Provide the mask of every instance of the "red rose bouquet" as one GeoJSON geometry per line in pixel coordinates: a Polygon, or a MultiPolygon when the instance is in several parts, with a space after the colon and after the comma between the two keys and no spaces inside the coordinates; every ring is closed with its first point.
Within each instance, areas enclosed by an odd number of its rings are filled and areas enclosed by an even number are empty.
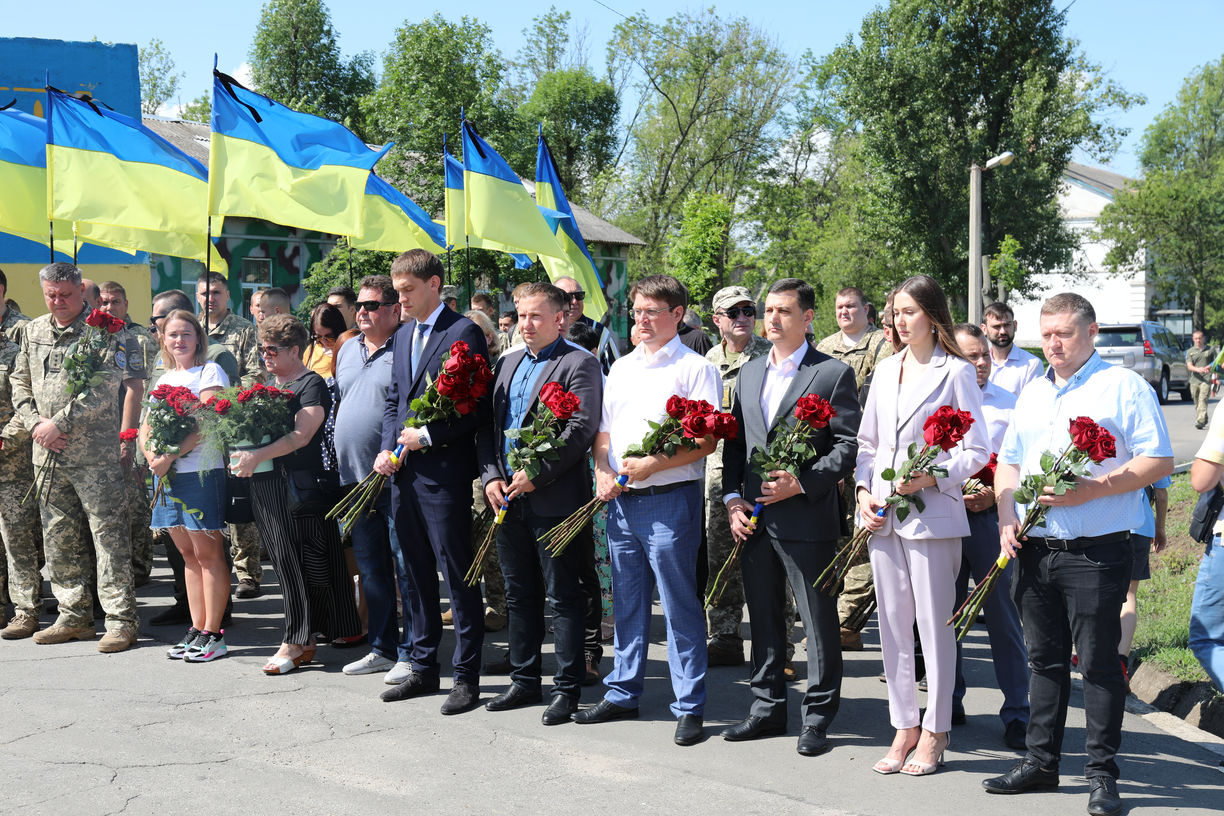
{"type": "Polygon", "coordinates": [[[201,415],[210,427],[209,442],[219,447],[233,448],[240,445],[258,444],[266,435],[274,439],[287,433],[292,428],[293,418],[289,402],[294,396],[292,391],[280,389],[257,382],[248,388],[234,386],[218,391],[205,403],[208,413],[201,415]]]}
{"type": "MultiPolygon", "coordinates": [[[[757,449],[751,454],[749,462],[755,472],[765,480],[772,471],[783,470],[797,477],[802,467],[815,458],[818,454],[813,442],[816,431],[826,428],[837,412],[825,398],[809,393],[799,399],[793,413],[796,421],[785,434],[777,434],[766,450],[757,449]]],[[[738,562],[744,542],[737,540],[723,565],[719,570],[705,600],[707,608],[718,602],[724,592],[734,566],[738,562]]],[[[750,528],[754,530],[764,506],[758,502],[754,507],[748,523],[750,528]]]]}
{"type": "MultiPolygon", "coordinates": [[[[522,428],[504,430],[505,438],[516,442],[507,455],[508,463],[513,472],[524,472],[527,478],[533,481],[539,476],[543,461],[560,459],[559,450],[566,442],[559,437],[563,426],[581,408],[581,402],[577,395],[566,391],[558,382],[547,382],[540,390],[539,399],[541,406],[530,425],[522,428]]],[[[497,510],[468,571],[464,580],[472,587],[479,582],[487,555],[496,537],[497,528],[504,520],[508,505],[503,505],[497,510]]]]}
{"type": "MultiPolygon", "coordinates": [[[[712,436],[720,440],[734,437],[738,429],[737,422],[731,414],[716,411],[709,402],[702,400],[690,400],[674,395],[668,399],[665,407],[666,417],[659,422],[647,421],[651,429],[640,443],[632,445],[625,451],[623,458],[638,457],[660,454],[671,456],[681,449],[695,450],[704,437],[712,436]]],[[[559,556],[570,542],[592,519],[605,502],[594,498],[541,537],[540,541],[554,557],[559,556]]],[[[620,475],[616,482],[623,488],[628,482],[628,476],[620,475]]]]}
{"type": "MultiPolygon", "coordinates": [[[[86,394],[92,387],[102,383],[102,377],[99,373],[112,337],[126,327],[126,323],[98,309],[93,309],[85,318],[86,327],[79,338],[68,346],[62,364],[62,370],[68,379],[65,388],[70,400],[64,416],[69,416],[76,397],[86,394]]],[[[39,468],[30,489],[23,498],[23,503],[34,491],[48,496],[58,461],[58,453],[53,451],[39,468]]]]}
{"type": "MultiPolygon", "coordinates": [[[[487,393],[493,375],[485,356],[471,353],[468,343],[456,341],[442,358],[442,367],[436,380],[429,380],[424,394],[412,400],[409,406],[411,414],[404,422],[405,427],[416,428],[470,414],[475,411],[479,400],[487,393]]],[[[357,519],[371,511],[386,482],[386,476],[372,472],[360,482],[327,514],[326,518],[338,518],[342,536],[346,534],[357,519]]],[[[392,461],[398,464],[406,449],[401,443],[391,454],[392,461]]]]}
{"type": "Polygon", "coordinates": [[[988,488],[993,488],[997,463],[998,453],[992,453],[986,465],[978,472],[965,482],[962,488],[962,495],[969,496],[988,488]]]}
{"type": "MultiPolygon", "coordinates": [[[[194,393],[188,388],[180,386],[161,385],[151,392],[148,399],[148,408],[145,420],[149,426],[149,434],[145,444],[147,450],[156,455],[179,454],[184,440],[200,428],[196,415],[201,409],[202,404],[194,393]]],[[[157,479],[152,501],[154,505],[160,500],[164,502],[167,494],[166,483],[173,471],[173,465],[164,477],[157,479]]]]}
{"type": "MultiPolygon", "coordinates": [[[[1091,465],[1116,457],[1115,437],[1089,417],[1080,416],[1069,421],[1070,442],[1057,458],[1050,450],[1043,452],[1040,459],[1041,472],[1025,476],[1013,494],[1015,502],[1029,506],[1015,538],[1022,539],[1043,522],[1049,507],[1036,501],[1050,487],[1055,495],[1062,495],[1075,486],[1077,478],[1089,475],[1091,465]]],[[[1011,558],[1001,553],[994,566],[949,620],[947,624],[956,626],[958,641],[971,628],[986,599],[995,588],[1011,558]]]]}
{"type": "MultiPolygon", "coordinates": [[[[949,474],[945,467],[934,463],[940,453],[950,450],[961,442],[973,422],[972,413],[956,410],[947,404],[936,409],[924,422],[923,431],[924,444],[920,450],[915,442],[909,445],[906,459],[899,469],[885,468],[880,474],[886,481],[906,483],[917,474],[925,473],[935,477],[945,477],[949,474]]],[[[849,569],[858,562],[871,534],[866,528],[860,526],[845,546],[838,551],[829,565],[816,580],[813,585],[835,595],[849,569]]],[[[885,501],[885,506],[876,511],[876,517],[884,517],[890,508],[894,509],[898,521],[903,521],[911,511],[911,504],[920,512],[926,508],[918,493],[905,496],[898,493],[895,485],[885,501]]]]}

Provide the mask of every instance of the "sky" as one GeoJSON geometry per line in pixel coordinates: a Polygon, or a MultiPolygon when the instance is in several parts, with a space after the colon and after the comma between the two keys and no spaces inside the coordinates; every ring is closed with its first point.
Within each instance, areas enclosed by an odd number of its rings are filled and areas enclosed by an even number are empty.
{"type": "MultiPolygon", "coordinates": [[[[1145,95],[1147,104],[1113,114],[1112,120],[1132,131],[1107,167],[1128,176],[1138,175],[1138,141],[1155,116],[1174,100],[1186,76],[1197,67],[1221,57],[1224,47],[1218,33],[1224,29],[1224,3],[1212,0],[1059,0],[1061,8],[1069,5],[1067,35],[1079,40],[1086,55],[1128,92],[1145,95]]],[[[42,3],[0,0],[1,35],[146,44],[155,37],[167,46],[184,78],[179,88],[184,104],[210,89],[213,52],[222,71],[240,75],[263,4],[257,0],[213,0],[202,5],[135,0],[89,0],[48,0],[42,3]]],[[[641,9],[629,0],[523,0],[488,2],[454,0],[443,7],[427,2],[404,3],[391,0],[329,0],[332,21],[345,55],[372,50],[379,64],[397,29],[406,20],[419,21],[438,11],[452,20],[465,15],[489,24],[495,44],[508,59],[526,45],[521,30],[551,6],[569,10],[574,27],[585,30],[591,67],[599,74],[605,65],[605,45],[618,22],[641,9]]],[[[651,0],[649,17],[658,22],[676,12],[713,6],[722,17],[744,16],[774,37],[784,50],[795,57],[807,50],[823,56],[859,29],[862,17],[878,4],[877,0],[717,0],[693,3],[651,0]]]]}

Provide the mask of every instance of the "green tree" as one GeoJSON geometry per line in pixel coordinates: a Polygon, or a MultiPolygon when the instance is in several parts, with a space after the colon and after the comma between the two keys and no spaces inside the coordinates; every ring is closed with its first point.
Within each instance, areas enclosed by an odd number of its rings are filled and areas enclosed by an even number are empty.
{"type": "Polygon", "coordinates": [[[175,97],[180,81],[186,75],[181,72],[175,73],[175,62],[160,39],[153,38],[148,45],[138,49],[138,67],[141,90],[141,113],[151,115],[156,114],[167,101],[175,97]]]}
{"type": "Polygon", "coordinates": [[[592,205],[647,242],[637,266],[648,269],[661,267],[667,240],[680,221],[683,203],[692,192],[721,194],[735,208],[765,161],[773,154],[773,126],[790,93],[794,65],[770,38],[743,18],[724,21],[711,10],[696,14],[681,13],[658,25],[639,15],[619,23],[608,47],[609,68],[618,92],[629,89],[640,102],[630,117],[628,141],[623,151],[625,166],[617,168],[623,180],[609,186],[592,205]]]}
{"type": "Polygon", "coordinates": [[[402,189],[413,190],[413,198],[429,212],[442,212],[443,167],[442,163],[443,133],[448,134],[451,154],[460,154],[459,131],[461,109],[489,142],[521,172],[522,157],[534,151],[534,138],[517,123],[502,88],[504,60],[493,45],[489,27],[466,16],[455,24],[438,14],[418,23],[406,22],[396,31],[393,43],[384,56],[382,80],[377,90],[360,101],[372,137],[379,141],[394,141],[397,145],[379,167],[402,189]]]}
{"type": "Polygon", "coordinates": [[[1147,266],[1148,276],[1165,302],[1191,304],[1194,329],[1222,329],[1219,312],[1224,306],[1224,57],[1199,69],[1187,77],[1177,97],[1146,130],[1139,155],[1144,177],[1119,195],[1104,209],[1098,226],[1103,237],[1111,244],[1105,263],[1115,272],[1132,273],[1147,266]]]}
{"type": "Polygon", "coordinates": [[[194,100],[185,105],[181,113],[181,118],[191,121],[206,123],[210,123],[211,111],[211,92],[206,92],[194,100]]]}
{"type": "Polygon", "coordinates": [[[528,99],[535,84],[546,74],[584,67],[587,61],[585,42],[585,30],[571,34],[571,15],[569,11],[558,12],[555,6],[551,6],[548,12],[533,18],[531,25],[522,29],[524,46],[509,65],[513,78],[508,90],[518,99],[528,99]]]}
{"type": "Polygon", "coordinates": [[[559,69],[543,74],[535,84],[530,99],[518,109],[518,117],[529,126],[540,123],[558,169],[562,184],[569,198],[579,203],[583,203],[596,178],[612,165],[617,139],[615,135],[619,111],[619,100],[610,82],[598,79],[585,67],[567,69],[559,69]]]}
{"type": "Polygon", "coordinates": [[[289,107],[323,116],[342,123],[361,136],[364,129],[358,99],[374,89],[373,55],[367,52],[360,53],[345,61],[342,57],[327,7],[321,0],[270,0],[263,7],[249,55],[253,81],[258,91],[289,107]]]}
{"type": "Polygon", "coordinates": [[[715,291],[722,287],[725,276],[727,242],[732,216],[731,204],[719,194],[689,193],[682,207],[682,219],[678,234],[669,246],[666,257],[668,272],[688,287],[691,304],[709,303],[715,291]]]}
{"type": "MultiPolygon", "coordinates": [[[[1021,268],[1038,271],[1069,267],[1076,238],[1063,226],[1056,201],[1061,175],[1075,148],[1100,159],[1110,155],[1126,131],[1109,124],[1108,113],[1140,101],[1107,79],[1064,33],[1066,17],[1051,0],[895,0],[864,18],[858,44],[850,38],[827,59],[839,102],[858,129],[870,181],[859,217],[868,235],[892,252],[908,273],[931,273],[963,305],[967,286],[968,222],[968,168],[1008,149],[1017,154],[1015,163],[984,175],[983,250],[992,255],[1007,233],[1019,240],[1021,268]]],[[[1015,287],[1020,295],[1032,292],[1037,281],[1026,275],[1015,287]]]]}
{"type": "Polygon", "coordinates": [[[335,245],[331,251],[319,261],[311,265],[301,282],[306,294],[296,311],[301,320],[307,321],[314,306],[325,301],[329,290],[335,286],[350,285],[356,290],[364,276],[377,274],[388,275],[396,253],[364,250],[350,250],[342,240],[335,245]]]}

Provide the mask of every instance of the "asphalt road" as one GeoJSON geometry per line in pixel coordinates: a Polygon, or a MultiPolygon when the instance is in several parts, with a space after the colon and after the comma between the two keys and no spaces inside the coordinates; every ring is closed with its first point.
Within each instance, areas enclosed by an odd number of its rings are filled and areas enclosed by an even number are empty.
{"type": "MultiPolygon", "coordinates": [[[[1176,396],[1172,396],[1169,403],[1162,407],[1163,412],[1173,446],[1176,464],[1180,466],[1192,461],[1206,434],[1205,430],[1195,429],[1195,407],[1192,401],[1184,401],[1176,396]]],[[[1209,417],[1213,415],[1219,403],[1218,398],[1209,401],[1209,417]]]]}
{"type": "MultiPolygon", "coordinates": [[[[875,629],[867,629],[868,650],[847,655],[841,711],[830,733],[834,748],[824,756],[808,759],[797,755],[799,684],[791,686],[791,735],[735,745],[721,740],[716,729],[748,711],[747,667],[712,669],[708,675],[707,740],[691,748],[674,746],[662,618],[656,605],[641,720],[546,728],[539,723],[540,706],[493,714],[482,709],[452,718],[439,715],[442,694],[387,705],[378,699],[382,676],[344,677],[339,668],[362,652],[319,648],[319,663],[284,677],[264,677],[259,670],[280,637],[278,588],[269,570],[263,598],[237,602],[228,658],[200,666],[164,659],[163,652],[180,630],[146,624],[169,600],[169,573],[159,567],[152,584],[140,590],[141,637],[138,649],[102,656],[91,642],[38,647],[30,640],[0,642],[0,739],[4,752],[0,814],[101,814],[418,813],[735,814],[904,814],[908,816],[1082,814],[1086,805],[1082,696],[1076,685],[1067,727],[1061,791],[1005,798],[982,793],[980,781],[1007,769],[1019,756],[1003,747],[985,633],[976,632],[967,640],[968,725],[956,728],[947,766],[931,778],[881,777],[869,770],[891,739],[875,629]]],[[[1134,814],[1218,815],[1224,797],[1220,742],[1164,715],[1141,715],[1137,709],[1126,714],[1120,791],[1134,814]]],[[[486,698],[506,688],[508,677],[485,677],[486,698]]],[[[487,640],[486,657],[505,647],[504,631],[487,640]]],[[[584,689],[583,704],[597,701],[599,688],[584,689]]],[[[449,655],[454,643],[448,628],[442,654],[449,655]]]]}

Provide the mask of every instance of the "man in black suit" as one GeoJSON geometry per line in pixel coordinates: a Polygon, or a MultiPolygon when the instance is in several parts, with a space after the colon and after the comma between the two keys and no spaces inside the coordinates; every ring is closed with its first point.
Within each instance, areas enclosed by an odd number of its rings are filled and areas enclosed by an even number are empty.
{"type": "Polygon", "coordinates": [[[577,707],[585,674],[584,643],[587,600],[580,581],[583,551],[578,541],[555,558],[540,546],[538,539],[591,498],[591,480],[586,457],[598,429],[602,400],[602,372],[596,357],[565,339],[561,332],[569,302],[569,294],[550,283],[528,283],[518,290],[519,331],[526,344],[503,355],[499,362],[492,395],[492,423],[482,426],[477,438],[479,467],[487,501],[494,512],[506,505],[507,514],[496,535],[500,561],[506,584],[512,686],[486,704],[488,711],[509,710],[541,701],[541,645],[545,636],[545,599],[552,599],[554,640],[557,666],[550,704],[541,717],[545,726],[567,722],[577,707]],[[559,458],[542,460],[540,473],[532,480],[523,470],[513,471],[507,457],[514,443],[506,438],[505,430],[528,427],[543,408],[540,398],[541,388],[553,382],[580,398],[579,410],[561,426],[559,458]]]}
{"type": "Polygon", "coordinates": [[[411,671],[403,682],[380,695],[385,702],[436,692],[439,687],[438,647],[442,636],[437,575],[439,562],[447,586],[454,615],[456,645],[453,657],[454,684],[440,712],[456,715],[479,705],[479,673],[484,630],[484,607],[479,589],[468,586],[463,579],[472,562],[471,527],[471,484],[476,475],[475,432],[488,413],[488,395],[478,397],[476,411],[420,428],[403,427],[412,400],[423,395],[439,374],[443,356],[457,340],[467,343],[472,354],[488,357],[484,333],[471,321],[442,304],[441,293],[446,271],[435,255],[416,248],[398,256],[390,271],[402,310],[412,318],[398,328],[392,382],[387,394],[382,425],[382,449],[374,464],[375,471],[392,478],[392,511],[411,587],[412,632],[411,671]],[[398,459],[392,451],[402,443],[404,452],[398,459]]]}
{"type": "Polygon", "coordinates": [[[774,344],[770,353],[744,364],[737,382],[733,405],[740,433],[725,443],[723,490],[733,536],[744,542],[741,563],[746,602],[751,623],[753,704],[748,718],[723,730],[722,737],[733,742],[786,732],[787,685],[783,673],[790,622],[784,614],[786,584],[789,580],[807,635],[808,685],[803,701],[803,727],[797,751],[806,757],[821,754],[829,747],[826,732],[838,709],[843,668],[836,600],[812,585],[834,556],[844,514],[838,507],[838,482],[853,471],[857,450],[856,438],[861,415],[853,370],[810,346],[805,338],[814,314],[814,292],[808,284],[792,277],[774,283],[765,298],[765,336],[774,344]],[[769,442],[795,425],[794,410],[799,399],[810,393],[828,400],[836,412],[828,426],[815,432],[816,457],[802,466],[797,477],[784,470],[769,471],[765,480],[749,467],[751,451],[768,449],[769,442]],[[749,524],[755,501],[765,505],[755,526],[749,524]]]}

